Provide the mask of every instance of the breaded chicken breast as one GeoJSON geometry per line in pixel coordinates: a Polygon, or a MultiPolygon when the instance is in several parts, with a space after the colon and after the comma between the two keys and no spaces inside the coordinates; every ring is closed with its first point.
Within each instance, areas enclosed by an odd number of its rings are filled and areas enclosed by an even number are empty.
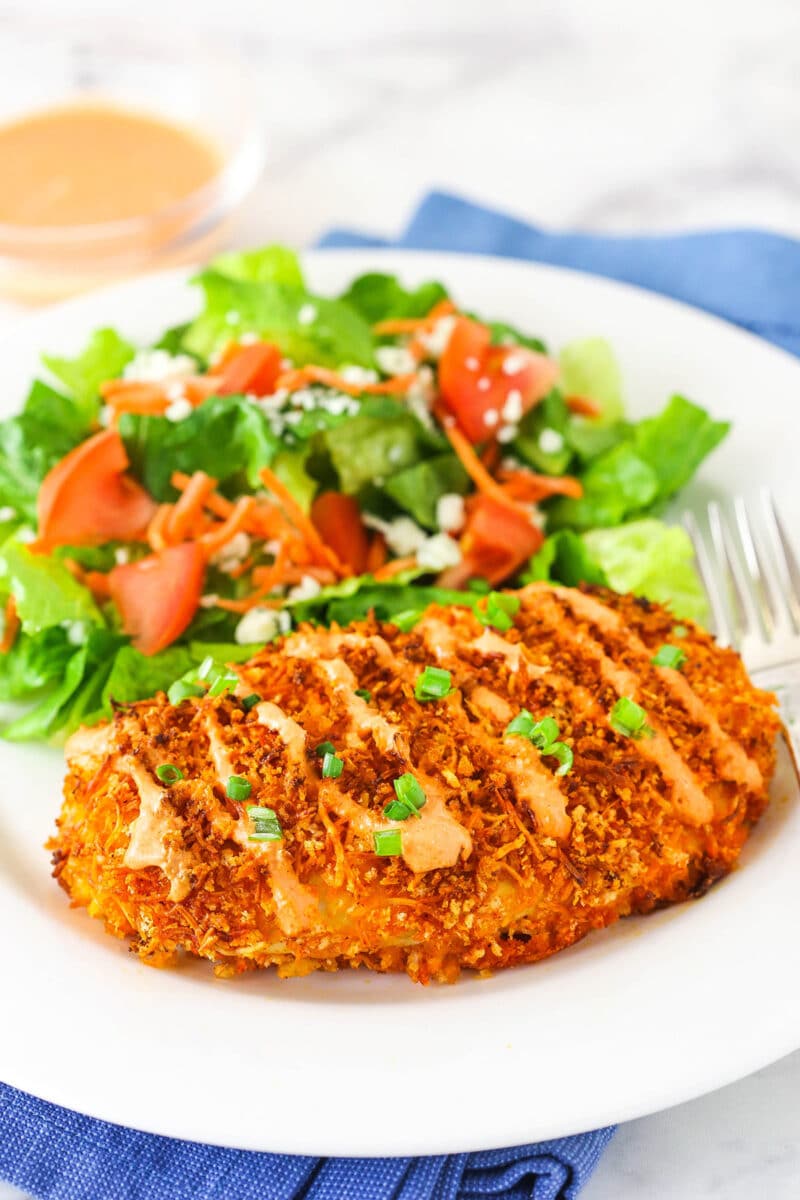
{"type": "Polygon", "coordinates": [[[432,607],[410,633],[372,621],[345,628],[302,628],[238,668],[236,692],[169,703],[165,695],[118,710],[112,722],[75,734],[68,745],[65,800],[52,846],[55,875],[68,894],[149,962],[166,965],[179,951],[210,958],[223,975],[274,964],[285,976],[360,964],[379,971],[405,971],[415,980],[453,980],[464,967],[482,971],[539,960],[626,915],[699,896],[730,869],[767,803],[778,725],[773,698],[751,685],[739,658],[696,627],[681,626],[659,605],[612,593],[534,585],[518,592],[519,611],[489,628],[468,609],[432,607]]]}

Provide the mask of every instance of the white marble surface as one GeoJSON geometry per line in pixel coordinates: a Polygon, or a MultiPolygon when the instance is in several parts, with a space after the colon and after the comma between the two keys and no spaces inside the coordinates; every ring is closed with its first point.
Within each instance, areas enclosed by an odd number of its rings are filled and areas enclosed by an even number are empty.
{"type": "MultiPolygon", "coordinates": [[[[399,230],[419,197],[431,186],[451,188],[545,225],[617,231],[756,225],[800,236],[800,4],[795,0],[715,0],[641,4],[628,0],[410,0],[394,7],[369,0],[225,0],[138,0],[134,10],[145,23],[166,17],[178,27],[189,21],[237,44],[256,68],[271,161],[261,187],[242,214],[235,236],[242,243],[276,238],[307,245],[331,224],[350,224],[390,234],[399,230]]],[[[774,1200],[792,1200],[800,1194],[800,1053],[722,1092],[622,1127],[584,1194],[587,1200],[743,1200],[757,1193],[774,1200]]],[[[30,0],[27,10],[64,12],[64,0],[30,0]]],[[[78,18],[108,3],[73,0],[69,8],[78,18]]],[[[0,2],[0,20],[13,20],[14,6],[0,2]]],[[[0,1186],[0,1200],[16,1195],[0,1186]]]]}

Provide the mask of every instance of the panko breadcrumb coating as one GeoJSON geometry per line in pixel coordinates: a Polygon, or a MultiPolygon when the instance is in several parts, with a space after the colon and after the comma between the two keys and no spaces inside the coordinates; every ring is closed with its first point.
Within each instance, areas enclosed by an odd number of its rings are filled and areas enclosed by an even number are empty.
{"type": "Polygon", "coordinates": [[[343,629],[302,628],[240,667],[237,693],[170,704],[164,695],[118,710],[112,722],[75,734],[68,745],[65,799],[52,847],[55,875],[67,893],[150,963],[164,965],[181,952],[209,958],[222,975],[275,964],[282,976],[361,965],[380,971],[406,971],[415,981],[454,980],[463,967],[484,971],[539,960],[626,915],[699,896],[730,870],[767,802],[779,724],[772,697],[752,686],[739,658],[697,627],[677,626],[667,609],[612,592],[533,585],[517,593],[521,606],[506,633],[485,627],[469,609],[432,607],[410,633],[372,620],[343,629]],[[529,739],[504,733],[522,709],[536,720],[552,716],[575,761],[567,774],[529,739]],[[394,780],[412,774],[426,795],[418,815],[391,821],[383,810],[395,797],[394,780]],[[643,708],[648,728],[634,738],[612,728],[611,713],[621,696],[643,708]],[[414,686],[426,665],[450,671],[452,691],[441,699],[417,700],[414,686]],[[273,809],[283,833],[278,841],[254,841],[249,805],[273,809]],[[681,670],[654,665],[650,660],[665,642],[687,654],[681,670]],[[323,777],[319,745],[329,741],[344,765],[338,777],[323,777]],[[401,855],[378,856],[374,834],[399,830],[401,855]],[[250,783],[249,798],[232,800],[225,791],[232,774],[250,783]],[[165,763],[178,767],[184,777],[168,785],[156,773],[165,763]]]}

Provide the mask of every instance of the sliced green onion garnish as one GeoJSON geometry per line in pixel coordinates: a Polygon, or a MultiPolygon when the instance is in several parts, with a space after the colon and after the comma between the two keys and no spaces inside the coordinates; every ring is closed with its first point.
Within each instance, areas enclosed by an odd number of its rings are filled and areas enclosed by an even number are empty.
{"type": "Polygon", "coordinates": [[[415,686],[415,696],[420,702],[425,702],[446,697],[452,689],[452,677],[450,671],[427,665],[417,679],[415,686]]]}
{"type": "Polygon", "coordinates": [[[219,697],[228,691],[233,690],[238,686],[239,680],[237,673],[230,670],[221,670],[212,679],[208,694],[212,697],[219,697]]]}
{"type": "Polygon", "coordinates": [[[532,715],[527,709],[522,709],[506,728],[505,736],[520,736],[530,740],[543,756],[555,756],[561,765],[555,774],[564,775],[571,770],[573,763],[573,753],[569,746],[558,740],[559,726],[553,717],[547,717],[535,722],[532,715]]]}
{"type": "Polygon", "coordinates": [[[522,709],[512,720],[505,729],[505,736],[521,736],[526,738],[530,738],[535,722],[531,713],[526,709],[522,709]]]}
{"type": "Polygon", "coordinates": [[[683,624],[676,624],[673,628],[673,632],[676,637],[686,637],[689,631],[687,627],[683,624]]]}
{"type": "Polygon", "coordinates": [[[335,755],[335,746],[329,741],[325,741],[317,746],[314,753],[319,757],[323,757],[328,754],[335,755]]]}
{"type": "Polygon", "coordinates": [[[248,806],[247,813],[254,826],[254,832],[249,835],[248,840],[259,842],[277,841],[283,839],[283,832],[279,821],[275,813],[271,808],[255,806],[248,806]]]}
{"type": "Polygon", "coordinates": [[[383,813],[386,818],[391,820],[402,821],[407,819],[413,815],[414,810],[403,801],[396,799],[389,802],[383,809],[383,813]]]}
{"type": "Polygon", "coordinates": [[[338,778],[342,773],[344,764],[343,760],[336,756],[336,754],[331,752],[325,752],[322,764],[322,778],[338,778]]]}
{"type": "Polygon", "coordinates": [[[161,781],[169,786],[184,778],[184,774],[181,769],[173,764],[167,763],[159,765],[156,769],[156,775],[161,781]]]}
{"type": "Polygon", "coordinates": [[[177,705],[187,698],[200,696],[204,695],[204,689],[184,679],[178,679],[170,686],[167,692],[168,701],[173,705],[177,705]]]}
{"type": "Polygon", "coordinates": [[[240,801],[246,800],[250,796],[252,789],[250,782],[242,776],[233,775],[228,778],[226,786],[226,794],[231,800],[240,801]]]}
{"type": "Polygon", "coordinates": [[[502,632],[510,630],[513,626],[513,618],[520,609],[520,598],[510,594],[492,591],[487,595],[485,609],[476,608],[476,615],[482,624],[493,627],[502,632]]]}
{"type": "Polygon", "coordinates": [[[653,731],[647,723],[647,719],[645,711],[629,697],[621,697],[615,704],[611,711],[609,719],[612,727],[615,731],[623,736],[635,738],[652,735],[653,731]]]}
{"type": "Polygon", "coordinates": [[[555,774],[558,776],[566,775],[572,768],[574,760],[573,751],[569,746],[562,742],[557,741],[543,748],[542,755],[555,757],[559,761],[560,765],[555,774]]]}
{"type": "Polygon", "coordinates": [[[534,724],[529,736],[534,745],[541,750],[555,742],[559,734],[559,730],[558,723],[551,717],[546,717],[534,724]]]}
{"type": "Polygon", "coordinates": [[[654,665],[676,669],[680,669],[683,664],[687,661],[687,656],[683,650],[679,647],[665,643],[659,649],[656,654],[651,660],[654,665]]]}
{"type": "MultiPolygon", "coordinates": [[[[423,789],[413,774],[405,773],[394,780],[393,784],[397,799],[407,811],[406,816],[394,819],[407,819],[410,815],[420,816],[419,810],[426,804],[427,798],[423,789]]],[[[395,802],[390,802],[389,808],[395,802]]]]}
{"type": "Polygon", "coordinates": [[[242,707],[246,712],[251,710],[256,705],[261,702],[261,696],[256,693],[251,693],[251,694],[241,699],[240,703],[242,707]]]}
{"type": "Polygon", "coordinates": [[[371,702],[371,692],[367,689],[362,689],[360,688],[355,690],[355,695],[357,696],[367,703],[371,702]]]}
{"type": "Polygon", "coordinates": [[[384,830],[375,832],[373,836],[375,853],[380,856],[399,856],[402,852],[401,830],[384,830]]]}
{"type": "Polygon", "coordinates": [[[208,681],[214,671],[215,666],[214,657],[208,654],[202,661],[196,672],[197,679],[203,681],[208,681]]]}

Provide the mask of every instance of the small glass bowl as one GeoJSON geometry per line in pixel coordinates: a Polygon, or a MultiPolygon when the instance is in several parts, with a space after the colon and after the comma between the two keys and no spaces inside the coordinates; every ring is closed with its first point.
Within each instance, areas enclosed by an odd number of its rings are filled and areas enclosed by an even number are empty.
{"type": "Polygon", "coordinates": [[[31,114],[73,103],[105,104],[138,112],[197,132],[219,153],[219,170],[208,182],[180,200],[145,216],[85,225],[33,226],[0,223],[0,293],[29,304],[46,302],[147,270],[203,259],[221,243],[234,214],[256,184],[263,170],[265,150],[253,80],[244,62],[222,46],[206,44],[187,31],[147,27],[93,16],[85,20],[14,16],[0,24],[0,124],[18,120],[31,114]]]}

